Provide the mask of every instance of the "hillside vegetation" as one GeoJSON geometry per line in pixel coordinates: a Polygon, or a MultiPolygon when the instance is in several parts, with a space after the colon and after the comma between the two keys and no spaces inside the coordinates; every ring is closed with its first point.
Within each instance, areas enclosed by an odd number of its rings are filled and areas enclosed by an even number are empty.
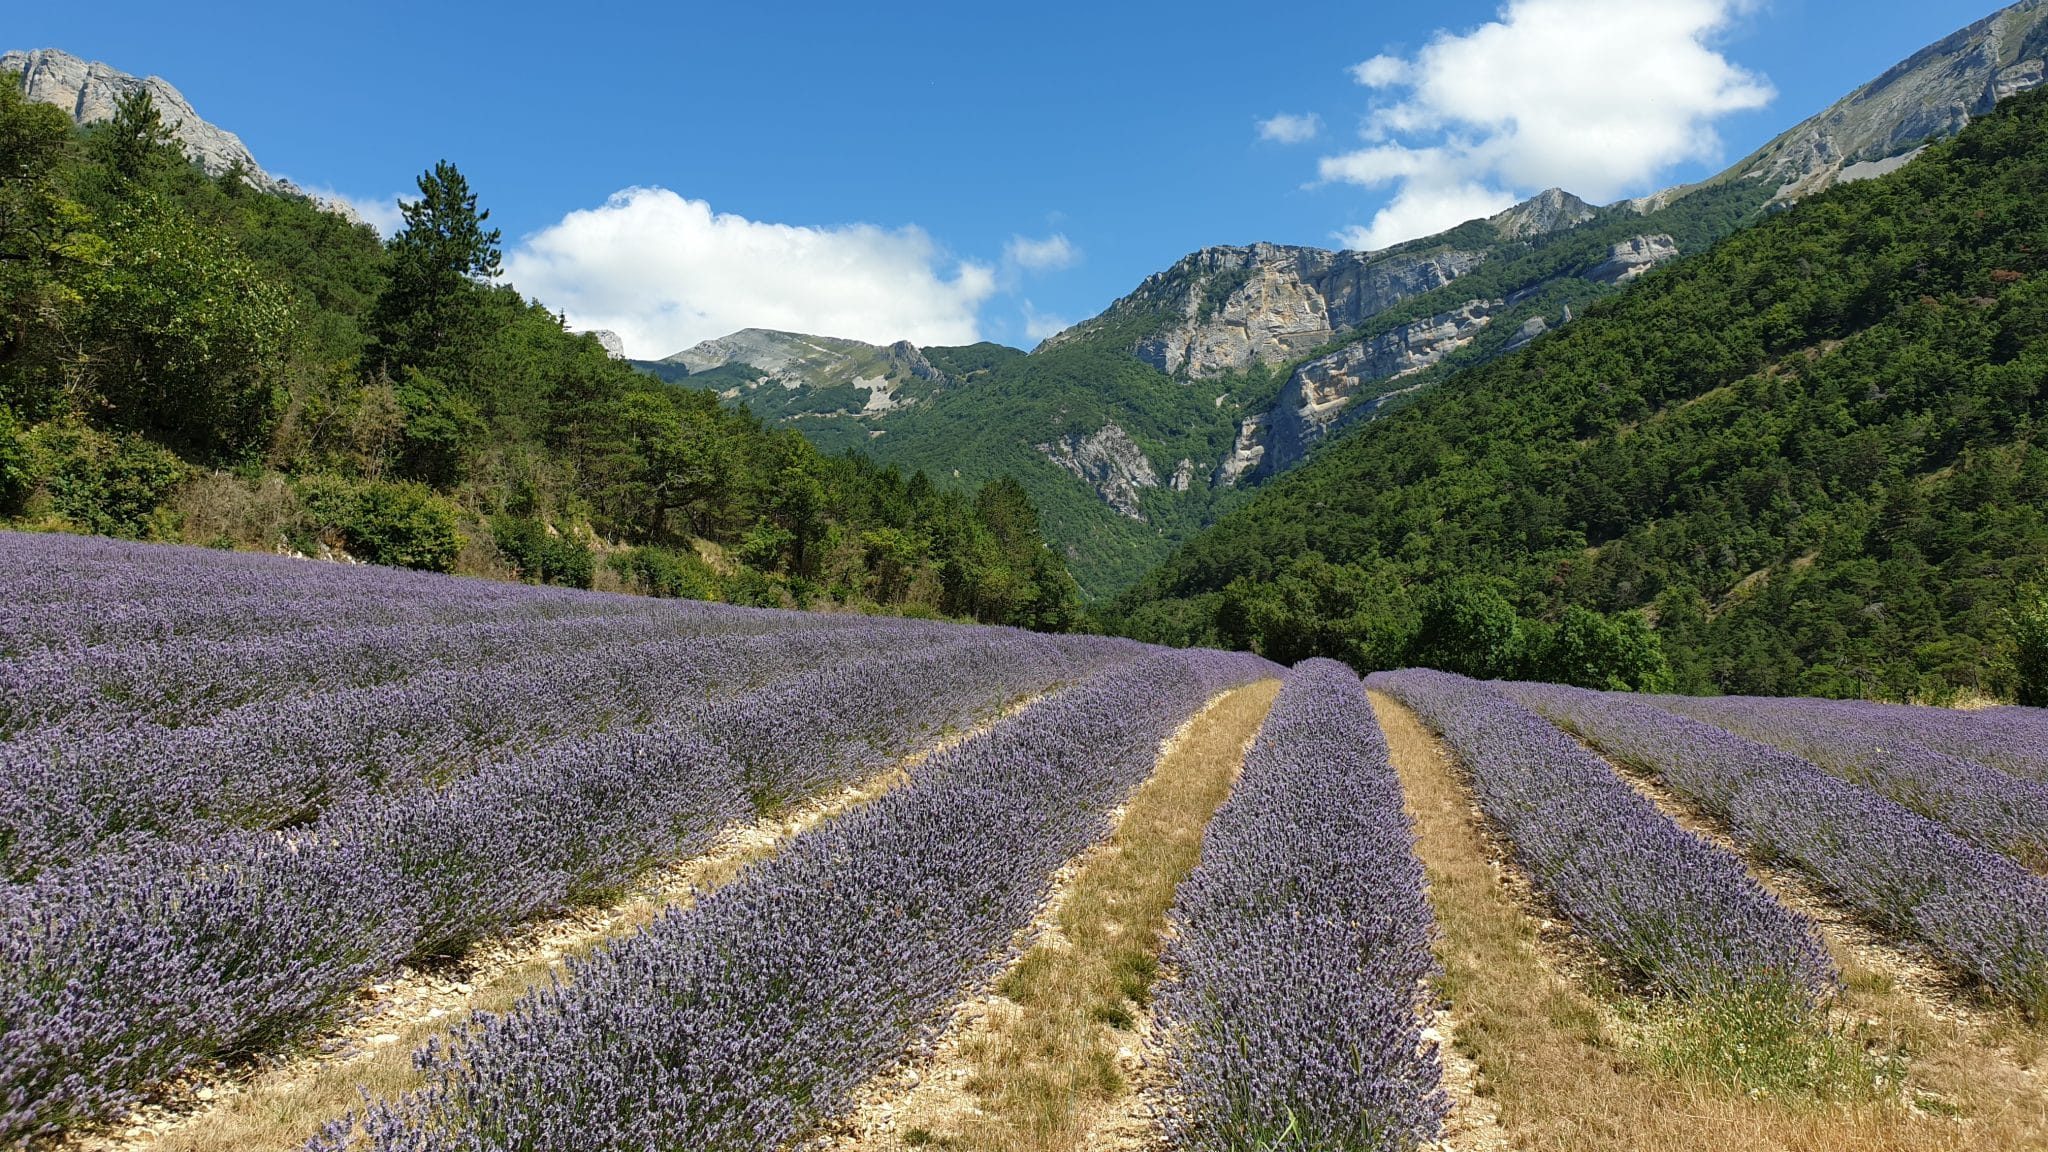
{"type": "Polygon", "coordinates": [[[852,605],[1059,629],[1076,622],[1078,596],[1022,489],[991,472],[978,490],[945,488],[853,456],[828,457],[793,432],[771,429],[700,390],[670,387],[636,372],[498,279],[498,236],[460,172],[444,162],[422,176],[403,230],[389,241],[302,198],[256,192],[235,171],[211,179],[184,158],[145,92],[128,99],[113,122],[81,131],[57,108],[24,100],[16,80],[0,77],[0,522],[30,527],[266,550],[336,551],[373,562],[769,605],[852,605]]]}
{"type": "Polygon", "coordinates": [[[2048,555],[2048,456],[2037,436],[2048,393],[2048,219],[2038,191],[2048,184],[2048,93],[2023,95],[1888,178],[1836,188],[1671,266],[1519,354],[1460,374],[1398,415],[1358,429],[1201,535],[1118,603],[1124,629],[1155,640],[1247,642],[1282,660],[1330,654],[1364,667],[1392,665],[1433,642],[1431,619],[1479,621],[1483,655],[1446,661],[1486,675],[1524,671],[1526,636],[1570,623],[1573,609],[1636,613],[1654,628],[1681,690],[1900,696],[1965,689],[2010,690],[2009,622],[2048,555]]]}

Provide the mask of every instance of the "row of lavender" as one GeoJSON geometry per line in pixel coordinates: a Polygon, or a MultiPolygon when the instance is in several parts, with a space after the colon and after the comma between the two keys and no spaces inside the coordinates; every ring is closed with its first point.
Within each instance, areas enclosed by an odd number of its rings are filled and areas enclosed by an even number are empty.
{"type": "MultiPolygon", "coordinates": [[[[976,633],[916,631],[880,622],[860,627],[640,639],[624,628],[607,643],[586,643],[588,632],[570,627],[580,642],[566,645],[535,644],[533,653],[506,663],[434,669],[378,686],[261,701],[183,728],[139,721],[112,729],[59,727],[0,745],[0,876],[16,880],[152,838],[181,841],[230,828],[277,829],[308,824],[332,808],[367,798],[446,786],[487,763],[590,734],[636,728],[713,698],[754,690],[877,652],[923,653],[985,646],[976,633]]],[[[543,641],[548,623],[531,624],[543,641]]]]}
{"type": "Polygon", "coordinates": [[[1733,995],[1749,1002],[1781,1001],[1796,1010],[1827,997],[1841,980],[1810,922],[1782,905],[1757,883],[1734,856],[1683,828],[1628,785],[1603,761],[1546,720],[1491,685],[1440,672],[1413,670],[1376,674],[1367,682],[1411,707],[1449,742],[1468,771],[1480,808],[1505,833],[1517,861],[1541,893],[1630,977],[1652,992],[1690,1002],[1733,995]]]}
{"type": "Polygon", "coordinates": [[[117,1114],[153,1086],[191,1067],[284,1046],[327,1023],[361,983],[403,961],[456,953],[478,938],[614,889],[648,868],[704,848],[725,824],[875,771],[890,758],[1012,700],[1137,658],[1127,642],[648,601],[212,552],[0,534],[12,627],[0,626],[29,690],[15,700],[62,698],[65,683],[82,689],[0,748],[0,937],[0,1144],[117,1114]]]}
{"type": "Polygon", "coordinates": [[[1166,967],[1177,975],[1160,993],[1157,1019],[1166,1037],[1174,1088],[1169,1095],[1168,1127],[1178,1146],[1215,1152],[1286,1147],[1344,1149],[1411,1147],[1438,1136],[1447,1107],[1436,1050],[1422,1040],[1424,982],[1433,970],[1434,924],[1397,776],[1357,675],[1339,663],[1312,659],[1293,669],[1245,761],[1242,776],[1206,831],[1201,863],[1178,890],[1166,967]]]}
{"type": "Polygon", "coordinates": [[[764,1150],[784,1147],[845,1106],[850,1093],[932,1028],[939,1010],[991,974],[1006,944],[1042,900],[1059,865],[1105,832],[1110,813],[1152,769],[1159,742],[1211,692],[1269,672],[1256,658],[1176,654],[1152,656],[1105,672],[926,762],[911,783],[846,816],[813,829],[709,898],[576,966],[568,981],[534,993],[506,1014],[468,1024],[449,1045],[421,1055],[431,1086],[329,1132],[321,1147],[414,1151],[501,1148],[764,1150]]]}
{"type": "MultiPolygon", "coordinates": [[[[0,533],[0,572],[6,572],[7,599],[0,603],[0,658],[129,644],[290,634],[315,629],[591,616],[731,616],[734,610],[688,602],[661,602],[348,565],[310,564],[289,558],[53,535],[0,533]]],[[[761,610],[740,610],[740,615],[790,616],[761,610]]]]}
{"type": "MultiPolygon", "coordinates": [[[[1653,704],[1790,752],[1839,777],[1863,786],[1982,847],[2007,854],[2037,869],[2048,867],[2048,784],[1981,760],[1934,748],[1942,732],[1993,734],[1996,729],[1974,718],[1933,709],[1920,709],[1923,715],[1895,718],[1886,710],[1819,700],[1658,697],[1653,704]]],[[[2032,751],[2048,757],[2048,725],[2034,735],[2032,751]]],[[[1977,741],[1978,757],[1995,750],[1987,741],[1977,741]]]]}
{"type": "MultiPolygon", "coordinates": [[[[1511,685],[1505,690],[1624,762],[1654,773],[1670,788],[1720,821],[1756,852],[1797,865],[1851,906],[1928,947],[1940,959],[2037,1016],[2048,1016],[2048,883],[2008,857],[1966,841],[1938,823],[1790,753],[1634,698],[1545,685],[1511,685]]],[[[1819,722],[1801,742],[1838,764],[1875,763],[1828,741],[1833,729],[1819,722]]],[[[1895,771],[1944,771],[1951,767],[1899,756],[1895,771]]],[[[1793,735],[1762,709],[1755,725],[1787,739],[1793,735]]]]}

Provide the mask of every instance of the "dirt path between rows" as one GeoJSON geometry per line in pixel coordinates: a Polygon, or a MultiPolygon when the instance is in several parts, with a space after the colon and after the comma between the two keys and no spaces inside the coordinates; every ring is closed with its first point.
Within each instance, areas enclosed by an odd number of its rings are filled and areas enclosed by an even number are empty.
{"type": "Polygon", "coordinates": [[[1115,815],[1110,835],[1065,864],[1031,923],[1012,940],[1010,965],[980,993],[958,1004],[931,1051],[870,1082],[851,1111],[805,1147],[826,1152],[894,1152],[926,1146],[976,1152],[1155,1152],[1166,1144],[1145,1092],[1162,1076],[1146,1007],[1174,889],[1198,860],[1202,832],[1229,790],[1280,684],[1268,681],[1219,695],[1163,744],[1154,772],[1115,815]]]}
{"type": "MultiPolygon", "coordinates": [[[[1455,1104],[1441,1152],[1623,1148],[1649,1152],[1932,1150],[1981,1152],[2048,1148],[2048,1098],[2039,1089],[2037,1030],[2014,1021],[1987,1021],[1988,1034],[1955,1013],[1933,1014],[1921,997],[1946,998],[1940,986],[1909,989],[1910,970],[1895,976],[1862,963],[1865,955],[1898,972],[1882,942],[1835,930],[1836,914],[1820,924],[1848,980],[1837,1013],[1845,1035],[1867,1039],[1874,1051],[1903,1051],[1910,1057],[1904,1092],[1845,1100],[1753,1095],[1719,1086],[1658,1062],[1640,1017],[1655,1005],[1636,1005],[1597,969],[1588,969],[1567,927],[1550,921],[1475,803],[1454,755],[1413,713],[1389,697],[1372,695],[1405,787],[1441,933],[1442,992],[1447,1003],[1447,1084],[1455,1104]]],[[[1668,796],[1650,796],[1704,835],[1719,832],[1668,796]]],[[[1802,907],[1826,911],[1827,901],[1795,883],[1784,888],[1802,907]]],[[[1784,874],[1760,868],[1760,878],[1773,889],[1784,874]]]]}
{"type": "Polygon", "coordinates": [[[526,925],[476,948],[454,964],[425,970],[407,968],[362,991],[359,1011],[349,1022],[317,1039],[309,1051],[266,1066],[194,1081],[167,1103],[142,1110],[116,1131],[74,1135],[59,1146],[60,1152],[270,1152],[299,1147],[326,1123],[360,1107],[363,1092],[384,1099],[418,1086],[410,1055],[430,1038],[445,1035],[471,1013],[504,1011],[528,990],[558,977],[568,963],[611,939],[637,932],[663,912],[689,905],[732,880],[747,865],[771,855],[804,830],[876,799],[906,782],[919,764],[1031,706],[1043,695],[1017,701],[983,724],[947,737],[867,779],[767,818],[726,828],[710,851],[643,876],[617,902],[526,925]]]}

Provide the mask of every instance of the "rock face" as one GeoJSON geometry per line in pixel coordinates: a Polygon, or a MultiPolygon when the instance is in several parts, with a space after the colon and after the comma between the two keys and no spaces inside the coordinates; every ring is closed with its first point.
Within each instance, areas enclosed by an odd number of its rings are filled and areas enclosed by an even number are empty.
{"type": "Polygon", "coordinates": [[[1635,237],[1613,245],[1606,260],[1585,273],[1587,279],[1618,286],[1632,282],[1657,265],[1680,256],[1676,242],[1670,235],[1658,234],[1635,237]]]}
{"type": "Polygon", "coordinates": [[[626,351],[621,337],[616,333],[610,330],[598,329],[586,333],[598,341],[612,359],[617,360],[622,360],[626,358],[626,351]]]}
{"type": "Polygon", "coordinates": [[[1736,167],[1735,172],[1776,182],[1780,201],[1811,196],[1838,182],[1846,169],[1903,156],[1930,140],[1951,136],[2005,98],[2048,82],[2048,0],[2023,0],[1922,50],[1814,117],[1794,127],[1736,167]]]}
{"type": "Polygon", "coordinates": [[[1050,338],[1042,347],[1055,347],[1123,319],[1165,313],[1172,318],[1163,330],[1137,344],[1136,355],[1163,372],[1201,379],[1295,359],[1400,302],[1453,281],[1480,265],[1486,254],[1446,248],[1419,252],[1362,253],[1257,243],[1248,247],[1213,247],[1191,254],[1166,271],[1151,277],[1101,316],[1050,338]]]}
{"type": "Polygon", "coordinates": [[[1240,423],[1236,439],[1231,451],[1220,464],[1212,477],[1212,486],[1224,488],[1234,487],[1244,477],[1257,471],[1267,452],[1264,416],[1256,415],[1247,418],[1240,423]]]}
{"type": "Polygon", "coordinates": [[[98,62],[89,62],[56,49],[0,54],[0,72],[21,72],[23,89],[29,99],[62,107],[80,124],[93,124],[111,119],[120,100],[140,88],[149,92],[161,115],[189,156],[210,175],[220,176],[240,164],[254,186],[273,191],[288,189],[265,172],[236,135],[203,120],[175,87],[159,77],[138,78],[98,62]]]}
{"type": "Polygon", "coordinates": [[[1090,486],[1103,501],[1125,516],[1142,522],[1146,520],[1139,503],[1139,492],[1144,489],[1160,487],[1159,478],[1142,450],[1118,424],[1110,423],[1091,435],[1072,434],[1057,441],[1035,445],[1037,450],[1090,486]]]}
{"type": "Polygon", "coordinates": [[[1291,375],[1273,411],[1263,468],[1270,472],[1287,469],[1300,462],[1312,446],[1324,438],[1362,387],[1419,373],[1471,342],[1509,302],[1496,299],[1468,301],[1462,308],[1391,330],[1371,340],[1361,341],[1302,365],[1291,375]]]}
{"type": "Polygon", "coordinates": [[[852,411],[875,413],[908,407],[952,382],[913,344],[904,340],[884,347],[853,340],[760,329],[748,329],[709,340],[666,358],[661,364],[678,365],[695,374],[737,363],[765,373],[761,384],[774,384],[789,392],[815,392],[850,386],[867,394],[852,411]]]}
{"type": "Polygon", "coordinates": [[[1566,230],[1593,219],[1598,211],[1586,202],[1558,188],[1552,188],[1489,219],[1503,240],[1523,240],[1566,230]]]}

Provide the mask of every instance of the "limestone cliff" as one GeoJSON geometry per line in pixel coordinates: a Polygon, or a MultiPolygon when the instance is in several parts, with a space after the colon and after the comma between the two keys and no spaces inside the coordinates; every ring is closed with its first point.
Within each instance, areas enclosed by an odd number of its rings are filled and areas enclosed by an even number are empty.
{"type": "Polygon", "coordinates": [[[2048,0],[2023,0],[1918,52],[1822,112],[1789,130],[1730,171],[1734,174],[1764,178],[1777,185],[1777,200],[1790,200],[1812,195],[1842,180],[1883,174],[1885,164],[1913,152],[1929,140],[1951,136],[2006,97],[2048,81],[2048,0]]]}
{"type": "Polygon", "coordinates": [[[1088,337],[1123,320],[1164,317],[1156,332],[1135,344],[1136,356],[1164,372],[1203,379],[1260,365],[1271,366],[1294,360],[1395,305],[1466,275],[1485,259],[1485,253],[1451,248],[1363,253],[1261,243],[1245,247],[1204,248],[1147,280],[1101,316],[1051,337],[1044,348],[1088,337]]]}
{"type": "Polygon", "coordinates": [[[1037,444],[1036,449],[1057,465],[1070,472],[1092,488],[1101,499],[1124,516],[1140,521],[1146,520],[1139,503],[1140,490],[1160,487],[1159,478],[1143,451],[1119,425],[1110,423],[1091,435],[1072,434],[1052,442],[1037,444]]]}

